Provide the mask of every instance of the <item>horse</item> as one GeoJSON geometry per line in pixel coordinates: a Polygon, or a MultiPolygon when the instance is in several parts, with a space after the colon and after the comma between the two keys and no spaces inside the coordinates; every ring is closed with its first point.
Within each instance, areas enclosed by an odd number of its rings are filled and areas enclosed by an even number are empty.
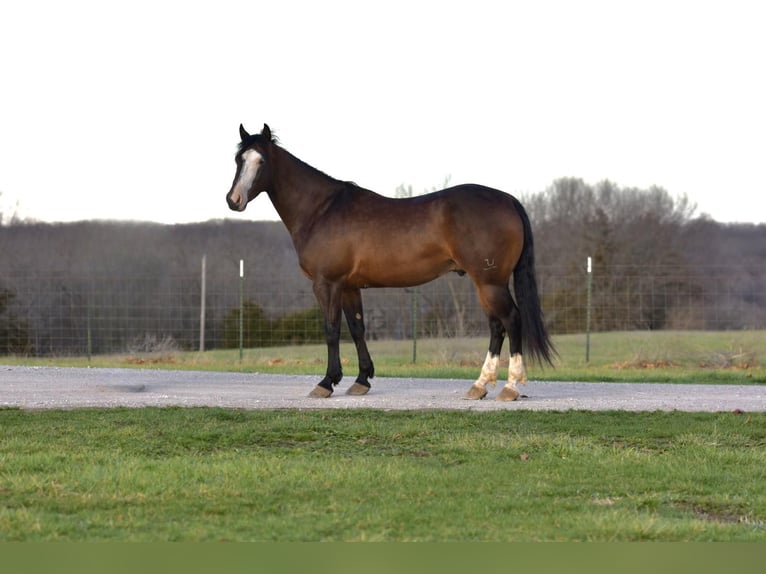
{"type": "Polygon", "coordinates": [[[235,176],[226,198],[229,209],[240,212],[263,191],[267,194],[290,235],[303,273],[312,283],[314,293],[323,315],[327,354],[326,374],[308,395],[315,398],[329,398],[343,377],[339,345],[343,312],[358,355],[358,377],[345,394],[358,396],[368,393],[375,370],[366,342],[361,289],[380,287],[409,287],[426,283],[451,271],[471,277],[489,324],[489,348],[478,378],[463,397],[472,401],[485,398],[488,385],[496,386],[502,345],[507,334],[511,346],[507,381],[495,399],[514,402],[519,396],[518,383],[527,383],[525,355],[540,363],[551,364],[556,352],[545,327],[536,281],[533,238],[529,218],[519,200],[502,191],[475,184],[460,185],[412,198],[389,198],[346,181],[334,179],[283,149],[266,123],[259,134],[250,134],[240,123],[235,176]],[[508,287],[512,275],[514,296],[508,287]]]}

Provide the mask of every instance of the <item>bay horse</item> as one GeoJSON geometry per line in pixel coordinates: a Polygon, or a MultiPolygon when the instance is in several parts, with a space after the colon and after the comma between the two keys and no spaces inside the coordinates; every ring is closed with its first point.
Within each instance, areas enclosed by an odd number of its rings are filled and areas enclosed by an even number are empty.
{"type": "Polygon", "coordinates": [[[551,365],[555,350],[546,331],[537,290],[532,232],[527,214],[518,200],[505,192],[474,184],[460,185],[413,198],[388,198],[348,182],[334,179],[292,155],[280,146],[266,123],[259,134],[250,134],[240,125],[240,142],[235,156],[236,173],[226,200],[230,209],[241,212],[261,191],[266,192],[291,236],[303,273],[312,281],[313,291],[323,314],[328,357],[326,375],[308,395],[317,398],[329,398],[343,376],[339,348],[342,312],[345,317],[358,354],[359,375],[346,394],[361,395],[368,393],[375,369],[366,345],[361,289],[376,287],[407,287],[426,283],[450,271],[471,276],[484,312],[488,316],[490,336],[489,348],[479,376],[465,395],[465,399],[483,399],[487,394],[487,384],[496,385],[501,350],[505,336],[509,336],[510,352],[508,380],[496,398],[513,402],[520,394],[515,384],[527,382],[523,354],[551,365]],[[512,274],[515,300],[508,287],[512,274]]]}

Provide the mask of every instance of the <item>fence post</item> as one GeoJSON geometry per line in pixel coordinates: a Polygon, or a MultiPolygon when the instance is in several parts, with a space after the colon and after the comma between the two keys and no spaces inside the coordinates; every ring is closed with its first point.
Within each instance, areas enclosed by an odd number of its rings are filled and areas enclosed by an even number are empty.
{"type": "Polygon", "coordinates": [[[413,339],[412,360],[413,364],[416,363],[417,357],[417,327],[418,329],[417,320],[418,292],[418,288],[413,286],[412,295],[412,335],[413,339]]]}
{"type": "Polygon", "coordinates": [[[592,259],[589,255],[587,258],[587,285],[586,308],[586,340],[585,359],[586,363],[589,363],[590,353],[590,341],[591,319],[592,288],[592,259]]]}
{"type": "Polygon", "coordinates": [[[206,304],[206,254],[203,254],[201,264],[201,292],[200,315],[199,352],[204,352],[205,348],[205,326],[206,304]]]}
{"type": "Polygon", "coordinates": [[[241,364],[243,358],[243,338],[244,310],[243,308],[244,304],[244,263],[242,259],[240,259],[240,265],[239,274],[240,278],[239,293],[239,359],[241,364]]]}
{"type": "Polygon", "coordinates": [[[91,367],[92,355],[92,326],[91,322],[92,304],[93,295],[92,280],[88,292],[87,298],[86,321],[86,328],[87,336],[86,341],[88,366],[91,367]]]}

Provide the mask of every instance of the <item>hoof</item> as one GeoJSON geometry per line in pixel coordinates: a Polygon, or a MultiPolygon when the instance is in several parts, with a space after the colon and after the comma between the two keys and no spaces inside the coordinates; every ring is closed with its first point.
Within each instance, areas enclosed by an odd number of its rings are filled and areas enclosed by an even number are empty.
{"type": "Polygon", "coordinates": [[[486,388],[478,387],[480,386],[473,385],[469,390],[463,397],[464,400],[480,400],[484,398],[487,394],[486,388]]]}
{"type": "Polygon", "coordinates": [[[308,397],[313,398],[328,398],[332,395],[332,391],[329,390],[319,385],[318,385],[309,393],[308,397]]]}
{"type": "Polygon", "coordinates": [[[497,394],[496,400],[503,401],[515,401],[519,396],[519,391],[514,388],[510,387],[504,387],[498,395],[497,394]]]}
{"type": "Polygon", "coordinates": [[[346,392],[347,395],[356,396],[362,396],[368,393],[371,387],[355,382],[346,392]]]}

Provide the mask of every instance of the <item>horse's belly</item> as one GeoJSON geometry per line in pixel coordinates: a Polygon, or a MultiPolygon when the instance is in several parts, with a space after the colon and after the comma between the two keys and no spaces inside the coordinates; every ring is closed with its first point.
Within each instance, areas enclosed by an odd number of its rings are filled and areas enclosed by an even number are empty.
{"type": "Polygon", "coordinates": [[[355,287],[363,288],[372,287],[405,287],[423,284],[433,280],[450,271],[456,270],[454,262],[443,257],[435,258],[410,258],[392,257],[360,263],[348,276],[347,283],[355,287]]]}

